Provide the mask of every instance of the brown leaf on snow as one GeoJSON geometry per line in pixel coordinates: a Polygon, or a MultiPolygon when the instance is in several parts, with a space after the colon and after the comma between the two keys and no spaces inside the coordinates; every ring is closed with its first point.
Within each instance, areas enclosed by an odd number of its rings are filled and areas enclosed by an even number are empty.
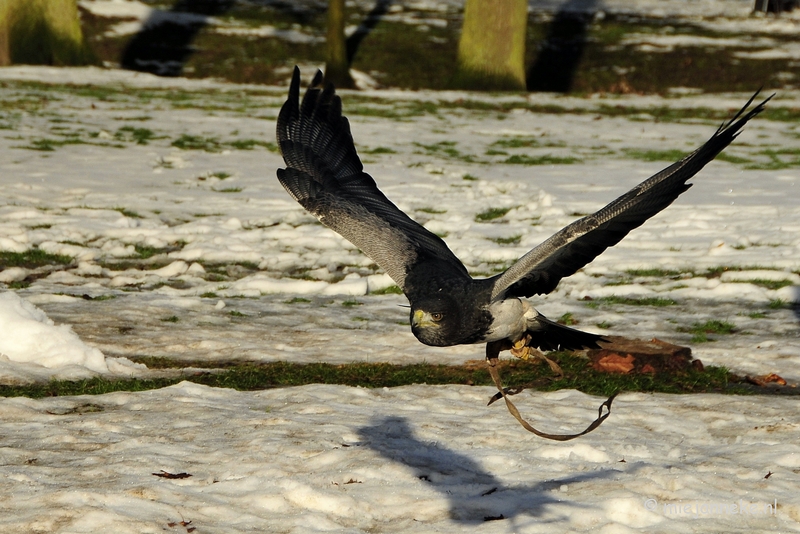
{"type": "Polygon", "coordinates": [[[635,358],[629,354],[624,357],[616,353],[612,353],[601,358],[594,363],[593,368],[598,371],[612,373],[628,374],[634,367],[635,358]]]}
{"type": "Polygon", "coordinates": [[[775,383],[782,386],[788,385],[787,384],[786,380],[774,373],[772,373],[767,375],[751,377],[752,376],[746,376],[745,379],[749,382],[755,385],[763,387],[770,383],[775,383]]]}
{"type": "Polygon", "coordinates": [[[763,382],[768,383],[776,383],[783,386],[787,384],[786,380],[774,373],[761,377],[759,377],[763,382]]]}

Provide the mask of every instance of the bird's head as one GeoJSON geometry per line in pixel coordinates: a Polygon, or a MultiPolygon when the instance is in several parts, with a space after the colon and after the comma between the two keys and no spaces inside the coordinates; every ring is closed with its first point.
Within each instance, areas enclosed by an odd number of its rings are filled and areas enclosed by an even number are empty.
{"type": "Polygon", "coordinates": [[[447,346],[458,344],[460,339],[461,311],[453,299],[441,295],[414,303],[411,308],[410,319],[412,331],[419,341],[425,344],[435,346],[447,346]]]}

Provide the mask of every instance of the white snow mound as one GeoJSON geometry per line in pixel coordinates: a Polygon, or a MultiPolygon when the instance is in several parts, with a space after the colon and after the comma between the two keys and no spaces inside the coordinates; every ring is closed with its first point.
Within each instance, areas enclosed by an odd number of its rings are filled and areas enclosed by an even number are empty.
{"type": "Polygon", "coordinates": [[[0,293],[0,359],[6,359],[15,362],[34,364],[54,370],[71,366],[79,366],[93,372],[106,374],[110,372],[104,356],[101,351],[85,344],[73,331],[69,325],[57,325],[41,310],[11,291],[0,293]]]}

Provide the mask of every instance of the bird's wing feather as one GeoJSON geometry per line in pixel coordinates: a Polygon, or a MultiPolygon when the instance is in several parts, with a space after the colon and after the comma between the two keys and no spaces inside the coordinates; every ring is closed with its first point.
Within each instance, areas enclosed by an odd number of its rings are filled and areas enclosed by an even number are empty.
{"type": "Polygon", "coordinates": [[[295,68],[288,99],[280,111],[277,123],[277,138],[287,168],[277,170],[278,179],[291,196],[324,224],[350,241],[377,263],[404,290],[407,273],[420,262],[433,260],[454,275],[469,276],[466,269],[441,239],[411,219],[391,202],[379,189],[371,176],[363,172],[363,167],[355,149],[348,121],[341,113],[341,101],[330,84],[321,90],[322,75],[319,71],[299,104],[300,69],[295,68]]]}
{"type": "Polygon", "coordinates": [[[694,152],[651,177],[600,210],[569,225],[526,254],[508,269],[495,278],[492,291],[492,299],[511,297],[524,297],[551,292],[562,278],[569,276],[590,262],[607,248],[616,244],[631,231],[665,208],[692,185],[685,182],[690,179],[734,140],[748,121],[763,110],[772,95],[749,111],[747,109],[759,93],[755,93],[742,109],[728,123],[723,123],[711,138],[694,152]]]}

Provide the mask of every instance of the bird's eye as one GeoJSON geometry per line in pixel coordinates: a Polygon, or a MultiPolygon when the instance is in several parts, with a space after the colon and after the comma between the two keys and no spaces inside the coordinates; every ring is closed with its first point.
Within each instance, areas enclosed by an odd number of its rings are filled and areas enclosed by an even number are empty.
{"type": "Polygon", "coordinates": [[[443,314],[441,313],[433,313],[431,314],[431,318],[434,322],[438,322],[442,320],[443,316],[443,314]]]}

